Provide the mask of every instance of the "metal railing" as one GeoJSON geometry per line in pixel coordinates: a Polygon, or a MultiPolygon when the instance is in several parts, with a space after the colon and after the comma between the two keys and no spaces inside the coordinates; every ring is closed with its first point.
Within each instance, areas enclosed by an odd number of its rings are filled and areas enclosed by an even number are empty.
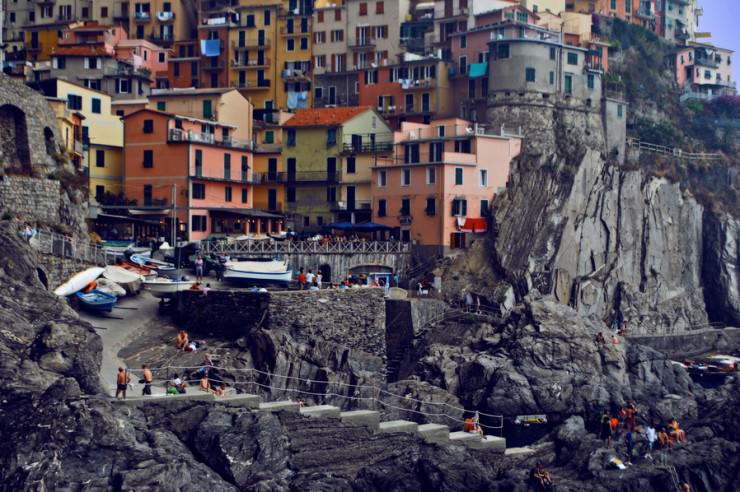
{"type": "Polygon", "coordinates": [[[83,264],[106,265],[114,263],[116,255],[107,253],[103,246],[88,241],[76,240],[67,236],[51,232],[39,231],[28,241],[32,248],[39,254],[71,259],[79,262],[83,264]]]}
{"type": "Polygon", "coordinates": [[[669,147],[641,141],[635,138],[627,138],[627,145],[630,147],[635,148],[639,151],[644,151],[663,155],[667,155],[688,160],[704,160],[711,161],[721,159],[722,155],[721,153],[698,153],[686,152],[679,148],[675,147],[669,147]]]}
{"type": "Polygon", "coordinates": [[[397,241],[330,241],[326,243],[319,241],[295,241],[244,240],[235,242],[215,241],[205,241],[200,243],[205,253],[212,253],[234,255],[252,255],[256,254],[273,255],[312,254],[366,254],[370,253],[385,254],[410,254],[411,248],[409,243],[397,241]]]}
{"type": "Polygon", "coordinates": [[[168,136],[168,140],[171,142],[186,142],[201,143],[239,149],[252,149],[252,141],[240,140],[231,138],[221,139],[217,139],[215,134],[209,133],[202,133],[182,130],[175,128],[170,128],[168,136]]]}

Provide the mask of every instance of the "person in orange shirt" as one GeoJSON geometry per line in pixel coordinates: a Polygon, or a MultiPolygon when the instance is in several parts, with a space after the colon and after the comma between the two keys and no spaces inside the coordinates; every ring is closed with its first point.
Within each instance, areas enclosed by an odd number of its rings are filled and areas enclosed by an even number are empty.
{"type": "Polygon", "coordinates": [[[120,367],[119,366],[117,377],[117,386],[115,398],[119,398],[121,395],[123,400],[126,398],[126,393],[128,385],[131,381],[127,371],[120,367]]]}
{"type": "Polygon", "coordinates": [[[184,350],[186,346],[187,346],[189,342],[189,338],[187,332],[181,330],[178,334],[176,338],[176,346],[178,350],[184,350]]]}
{"type": "Polygon", "coordinates": [[[142,367],[142,378],[144,386],[143,385],[142,396],[147,395],[151,395],[151,385],[153,381],[153,376],[151,371],[145,363],[142,367]]]}

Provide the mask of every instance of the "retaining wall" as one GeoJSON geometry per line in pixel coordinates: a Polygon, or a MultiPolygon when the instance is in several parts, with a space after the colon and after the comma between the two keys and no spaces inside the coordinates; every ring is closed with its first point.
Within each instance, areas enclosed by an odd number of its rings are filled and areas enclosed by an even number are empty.
{"type": "Polygon", "coordinates": [[[0,212],[13,215],[20,214],[26,220],[51,224],[59,222],[60,194],[60,181],[24,176],[6,175],[0,177],[0,212]]]}
{"type": "Polygon", "coordinates": [[[627,338],[631,343],[649,346],[671,358],[680,359],[704,354],[712,352],[734,351],[740,344],[740,328],[728,328],[720,329],[710,328],[671,335],[639,336],[631,336],[627,338]]]}

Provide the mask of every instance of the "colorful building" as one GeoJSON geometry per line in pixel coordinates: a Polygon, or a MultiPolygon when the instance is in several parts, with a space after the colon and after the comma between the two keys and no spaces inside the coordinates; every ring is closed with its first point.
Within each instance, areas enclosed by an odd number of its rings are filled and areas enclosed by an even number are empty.
{"type": "Polygon", "coordinates": [[[254,134],[255,134],[253,179],[254,183],[254,207],[273,213],[285,213],[285,184],[287,177],[285,170],[285,162],[282,155],[284,140],[283,126],[294,114],[286,112],[278,112],[276,113],[267,113],[268,117],[255,121],[254,134]]]}
{"type": "Polygon", "coordinates": [[[400,0],[386,1],[382,0],[370,1],[347,0],[346,6],[348,22],[347,42],[351,58],[350,63],[354,70],[362,70],[377,66],[389,65],[395,63],[403,52],[400,40],[401,25],[405,20],[409,12],[410,0],[400,0]]]}
{"type": "Polygon", "coordinates": [[[51,54],[58,44],[59,36],[59,32],[67,28],[71,23],[71,21],[65,21],[45,24],[31,24],[24,26],[24,43],[26,55],[26,60],[35,62],[40,61],[47,61],[51,59],[51,54]]]}
{"type": "Polygon", "coordinates": [[[370,219],[370,168],[375,160],[384,153],[389,152],[393,136],[391,130],[376,111],[367,107],[351,107],[347,108],[324,108],[299,110],[283,126],[283,157],[285,161],[286,207],[289,217],[287,221],[299,230],[316,231],[337,220],[359,222],[370,219]]]}
{"type": "Polygon", "coordinates": [[[81,170],[83,166],[85,153],[84,155],[82,136],[82,128],[85,118],[83,114],[78,111],[67,109],[67,99],[52,97],[46,97],[48,102],[55,114],[57,123],[62,141],[61,143],[62,149],[69,157],[76,169],[81,170]]]}
{"type": "Polygon", "coordinates": [[[204,239],[209,236],[243,235],[253,233],[262,234],[279,230],[280,224],[269,219],[261,228],[261,216],[252,210],[252,152],[250,143],[234,140],[229,136],[238,129],[231,125],[149,109],[144,109],[125,116],[124,187],[126,198],[135,200],[140,216],[161,217],[166,238],[171,234],[173,208],[177,221],[176,227],[178,238],[191,241],[204,239]]]}
{"type": "MultiPolygon", "coordinates": [[[[176,41],[183,40],[191,38],[197,17],[197,5],[195,1],[189,0],[154,0],[150,1],[140,1],[132,2],[128,8],[129,20],[128,18],[129,34],[132,39],[146,39],[162,46],[169,47],[176,41]]],[[[121,6],[122,14],[124,9],[121,6]]]]}
{"type": "Polygon", "coordinates": [[[372,171],[372,221],[392,228],[394,237],[417,243],[421,251],[429,255],[446,254],[466,247],[471,239],[486,232],[492,199],[508,182],[511,159],[520,153],[521,144],[520,138],[496,135],[473,123],[458,119],[442,119],[427,125],[405,122],[394,136],[394,152],[390,158],[378,160],[372,171]]]}
{"type": "Polygon", "coordinates": [[[348,55],[350,51],[348,41],[349,35],[348,28],[351,24],[347,7],[337,0],[320,0],[316,2],[313,17],[313,59],[314,81],[314,107],[353,106],[358,105],[358,95],[356,83],[358,78],[358,73],[348,61],[348,55]]]}
{"type": "Polygon", "coordinates": [[[684,94],[684,99],[688,98],[711,99],[720,95],[735,94],[735,82],[732,77],[732,50],[720,48],[708,44],[692,42],[686,47],[679,47],[674,56],[669,62],[675,67],[676,81],[683,90],[684,94]]]}

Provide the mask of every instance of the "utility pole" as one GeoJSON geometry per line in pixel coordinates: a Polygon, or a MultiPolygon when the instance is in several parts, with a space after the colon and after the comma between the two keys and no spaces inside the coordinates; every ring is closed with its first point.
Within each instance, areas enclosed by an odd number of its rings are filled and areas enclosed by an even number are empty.
{"type": "Polygon", "coordinates": [[[177,205],[176,191],[177,187],[175,182],[172,185],[172,225],[171,236],[172,240],[171,247],[175,248],[177,245],[177,234],[176,230],[177,222],[177,217],[176,213],[177,205]]]}

